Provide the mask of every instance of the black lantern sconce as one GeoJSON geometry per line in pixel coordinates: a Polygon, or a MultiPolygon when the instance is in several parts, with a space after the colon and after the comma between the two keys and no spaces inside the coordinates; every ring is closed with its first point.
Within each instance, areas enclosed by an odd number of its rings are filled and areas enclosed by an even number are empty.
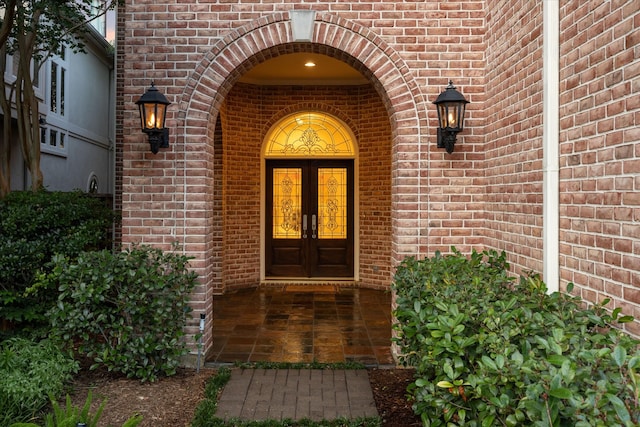
{"type": "Polygon", "coordinates": [[[465,112],[466,104],[469,103],[461,93],[457,91],[450,79],[449,84],[433,103],[437,106],[438,119],[437,148],[444,148],[450,155],[454,150],[457,133],[463,130],[465,112]]]}
{"type": "Polygon", "coordinates": [[[165,127],[165,123],[167,107],[170,103],[164,95],[158,91],[153,82],[150,88],[140,98],[136,103],[139,107],[141,122],[141,130],[148,135],[151,150],[155,155],[159,150],[159,148],[169,148],[169,130],[165,127]]]}

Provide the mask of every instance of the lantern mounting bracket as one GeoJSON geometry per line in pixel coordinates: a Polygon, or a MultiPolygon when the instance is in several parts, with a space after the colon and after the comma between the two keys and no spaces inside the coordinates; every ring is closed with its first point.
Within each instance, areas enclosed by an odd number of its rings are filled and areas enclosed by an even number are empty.
{"type": "Polygon", "coordinates": [[[157,154],[160,148],[169,148],[169,129],[167,128],[156,130],[143,130],[148,135],[151,152],[154,154],[157,154]]]}
{"type": "Polygon", "coordinates": [[[444,148],[448,154],[451,154],[454,150],[457,135],[457,131],[453,130],[438,128],[437,131],[437,148],[444,148]]]}

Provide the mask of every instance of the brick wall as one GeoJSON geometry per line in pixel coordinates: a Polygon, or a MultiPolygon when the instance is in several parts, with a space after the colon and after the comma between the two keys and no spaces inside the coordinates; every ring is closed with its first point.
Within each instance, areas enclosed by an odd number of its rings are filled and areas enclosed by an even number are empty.
{"type": "MultiPolygon", "coordinates": [[[[560,268],[562,288],[572,281],[575,285],[574,292],[590,302],[610,298],[609,308],[620,307],[624,313],[640,316],[640,228],[638,224],[640,199],[638,195],[640,101],[638,77],[640,73],[640,13],[633,1],[561,1],[560,56],[560,268]]],[[[542,98],[543,94],[542,57],[542,5],[523,1],[500,2],[487,1],[487,24],[486,180],[487,247],[507,250],[515,273],[527,270],[542,272],[542,226],[542,98]]],[[[640,325],[636,322],[625,327],[638,336],[640,325]]]]}
{"type": "Polygon", "coordinates": [[[485,221],[483,205],[484,201],[484,168],[485,78],[485,18],[484,1],[430,1],[424,6],[429,9],[418,22],[420,36],[416,40],[419,47],[406,49],[419,51],[418,60],[410,63],[414,68],[418,81],[426,95],[426,103],[424,107],[428,113],[428,124],[424,142],[419,148],[420,163],[418,172],[419,181],[419,232],[422,237],[417,252],[423,256],[431,256],[437,251],[449,253],[452,245],[466,254],[473,248],[482,250],[485,221]],[[448,84],[450,79],[468,101],[464,131],[458,135],[455,150],[451,155],[436,147],[437,112],[432,103],[448,84]]]}
{"type": "MultiPolygon", "coordinates": [[[[637,1],[561,1],[561,133],[560,137],[561,195],[561,275],[563,283],[572,282],[576,285],[575,292],[590,301],[601,301],[606,298],[612,298],[609,308],[620,307],[624,313],[640,318],[640,15],[637,1]]],[[[640,335],[640,323],[626,325],[631,332],[640,335]]]]}
{"type": "MultiPolygon", "coordinates": [[[[371,259],[361,271],[366,279],[378,282],[373,267],[388,255],[376,248],[390,245],[385,275],[406,255],[431,256],[436,250],[497,248],[508,251],[514,271],[542,270],[542,95],[542,3],[519,0],[436,1],[396,2],[273,1],[197,2],[126,0],[119,13],[117,101],[117,182],[122,190],[123,243],[140,241],[168,248],[174,240],[182,244],[202,279],[202,287],[194,296],[194,306],[209,311],[211,293],[223,290],[228,277],[238,284],[253,282],[258,270],[236,262],[226,250],[256,256],[256,236],[234,231],[230,209],[235,209],[237,219],[254,227],[260,220],[256,213],[257,171],[248,169],[249,183],[226,173],[233,164],[231,146],[252,141],[220,141],[217,136],[250,131],[262,136],[271,117],[239,123],[228,105],[244,98],[237,79],[255,64],[284,53],[309,51],[339,58],[369,78],[376,95],[362,100],[373,115],[386,117],[391,137],[388,156],[389,182],[372,182],[366,193],[372,208],[388,196],[390,234],[361,245],[371,259]],[[171,148],[154,156],[148,152],[148,144],[139,129],[135,102],[153,80],[170,99],[171,148]],[[432,102],[451,80],[470,101],[465,129],[452,156],[435,147],[436,112],[432,102]],[[316,13],[312,43],[295,43],[291,38],[290,9],[314,9],[316,13]],[[236,201],[224,193],[229,187],[250,195],[250,200],[236,201]],[[389,194],[376,189],[390,184],[389,194]]],[[[561,160],[561,173],[561,274],[563,283],[574,281],[580,294],[593,301],[612,296],[613,304],[637,316],[640,305],[639,180],[639,134],[639,13],[633,0],[561,1],[561,160]]],[[[237,162],[248,167],[259,159],[259,138],[254,138],[252,151],[243,152],[237,162]]],[[[376,140],[385,131],[360,127],[360,138],[376,140]]],[[[371,159],[385,156],[379,144],[371,159]]],[[[247,104],[244,113],[258,115],[247,104]]],[[[365,231],[375,235],[376,227],[365,231]]]]}
{"type": "Polygon", "coordinates": [[[485,183],[486,247],[506,251],[516,274],[526,270],[542,272],[542,253],[543,249],[542,232],[543,223],[542,162],[543,155],[542,134],[542,97],[543,93],[542,56],[542,3],[521,0],[508,2],[500,1],[487,1],[486,72],[486,121],[484,150],[487,161],[484,165],[485,183]]]}
{"type": "MultiPolygon", "coordinates": [[[[391,141],[390,148],[388,182],[380,183],[383,188],[390,183],[390,211],[391,235],[363,242],[362,277],[376,285],[389,281],[393,266],[407,255],[426,254],[454,243],[464,250],[479,243],[479,231],[469,226],[479,222],[478,194],[481,190],[476,164],[481,156],[483,77],[483,1],[445,2],[434,1],[397,3],[375,1],[350,4],[330,1],[286,2],[239,1],[227,3],[127,0],[120,9],[121,26],[118,36],[118,170],[122,172],[122,243],[143,242],[169,249],[176,240],[193,259],[192,266],[200,276],[202,285],[194,292],[192,305],[198,310],[211,314],[211,295],[224,289],[225,275],[237,275],[239,282],[249,283],[225,253],[231,230],[227,217],[214,209],[229,200],[214,191],[225,191],[227,176],[220,169],[226,170],[229,146],[215,146],[215,127],[220,113],[224,135],[224,117],[230,113],[221,107],[240,76],[252,66],[283,53],[307,51],[329,55],[348,63],[370,79],[390,124],[391,141]],[[469,124],[458,152],[450,158],[434,147],[435,110],[431,103],[451,78],[471,100],[469,124]],[[153,80],[172,102],[167,119],[171,134],[171,148],[154,155],[149,153],[146,138],[138,129],[136,101],[153,80]],[[317,11],[312,44],[292,43],[289,13],[290,9],[312,9],[317,11]],[[221,154],[224,163],[220,166],[216,154],[221,154]],[[383,265],[388,250],[390,261],[383,265]]],[[[255,240],[244,239],[245,249],[251,257],[256,253],[255,240]]],[[[368,203],[374,204],[379,196],[373,180],[368,203]]],[[[257,153],[247,153],[242,161],[255,162],[257,153]]],[[[186,329],[189,335],[197,332],[195,321],[186,329]]],[[[257,201],[251,200],[243,207],[255,210],[257,201]]],[[[371,220],[371,234],[382,224],[371,220]]],[[[210,345],[211,336],[205,335],[205,349],[210,345]]],[[[248,186],[245,190],[255,196],[255,188],[248,186]]],[[[245,218],[254,225],[260,218],[245,218]]],[[[257,274],[254,266],[248,275],[257,274]]]]}

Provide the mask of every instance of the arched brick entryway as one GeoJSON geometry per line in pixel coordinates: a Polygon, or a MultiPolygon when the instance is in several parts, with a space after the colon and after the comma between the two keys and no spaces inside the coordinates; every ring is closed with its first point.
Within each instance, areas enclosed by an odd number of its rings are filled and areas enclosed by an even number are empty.
{"type": "MultiPolygon", "coordinates": [[[[264,18],[231,33],[216,44],[201,62],[185,87],[181,98],[177,120],[177,142],[189,147],[185,155],[188,170],[190,155],[212,168],[214,158],[210,142],[214,134],[216,117],[226,96],[241,75],[260,62],[284,53],[301,52],[321,53],[339,59],[353,67],[369,78],[384,103],[389,115],[393,139],[392,158],[394,229],[416,229],[416,236],[403,236],[401,240],[394,231],[393,250],[395,261],[407,254],[415,254],[418,241],[416,187],[399,189],[405,178],[415,177],[418,169],[417,146],[421,143],[426,123],[426,113],[425,102],[420,90],[411,78],[408,70],[399,56],[373,33],[366,28],[329,14],[319,12],[316,16],[313,40],[309,43],[298,43],[292,40],[289,13],[278,13],[264,18]],[[411,208],[406,209],[408,201],[411,208]]],[[[222,248],[209,246],[202,255],[204,259],[214,259],[222,248]]],[[[204,195],[196,193],[187,195],[187,203],[201,203],[204,195]]],[[[208,271],[204,277],[216,276],[214,271],[208,271]]],[[[208,263],[208,269],[215,269],[215,264],[208,263]]]]}
{"type": "MultiPolygon", "coordinates": [[[[212,315],[212,296],[222,291],[222,257],[224,246],[221,217],[216,216],[216,192],[221,190],[215,177],[222,165],[215,141],[219,136],[218,118],[225,99],[243,74],[257,64],[282,54],[297,52],[319,53],[341,60],[356,69],[369,80],[385,109],[390,123],[391,143],[390,179],[391,183],[391,264],[397,264],[404,256],[418,253],[420,234],[420,188],[416,184],[420,176],[421,145],[426,137],[427,108],[425,99],[400,55],[367,28],[331,14],[318,12],[315,17],[312,40],[301,43],[293,39],[289,12],[271,14],[232,31],[214,45],[195,68],[179,95],[174,96],[178,104],[170,109],[168,119],[176,136],[172,144],[172,159],[175,171],[174,184],[176,191],[172,200],[175,211],[166,213],[177,224],[162,241],[176,240],[181,244],[185,253],[194,258],[191,264],[200,277],[202,285],[193,294],[193,305],[197,310],[212,315]]],[[[210,347],[212,337],[207,333],[204,338],[204,351],[210,347]]],[[[197,325],[189,325],[188,334],[197,333],[197,325]]],[[[130,235],[123,240],[135,240],[135,236],[130,235]]],[[[125,151],[125,170],[128,155],[125,151]]],[[[123,213],[127,209],[125,199],[123,213]]]]}

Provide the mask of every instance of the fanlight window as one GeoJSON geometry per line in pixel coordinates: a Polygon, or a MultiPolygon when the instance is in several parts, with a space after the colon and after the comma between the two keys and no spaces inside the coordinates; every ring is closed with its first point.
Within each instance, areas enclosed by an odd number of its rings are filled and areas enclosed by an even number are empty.
{"type": "Polygon", "coordinates": [[[274,125],[266,141],[265,157],[270,158],[344,157],[353,157],[355,153],[352,135],[346,126],[336,118],[320,112],[301,112],[286,117],[274,125]]]}

